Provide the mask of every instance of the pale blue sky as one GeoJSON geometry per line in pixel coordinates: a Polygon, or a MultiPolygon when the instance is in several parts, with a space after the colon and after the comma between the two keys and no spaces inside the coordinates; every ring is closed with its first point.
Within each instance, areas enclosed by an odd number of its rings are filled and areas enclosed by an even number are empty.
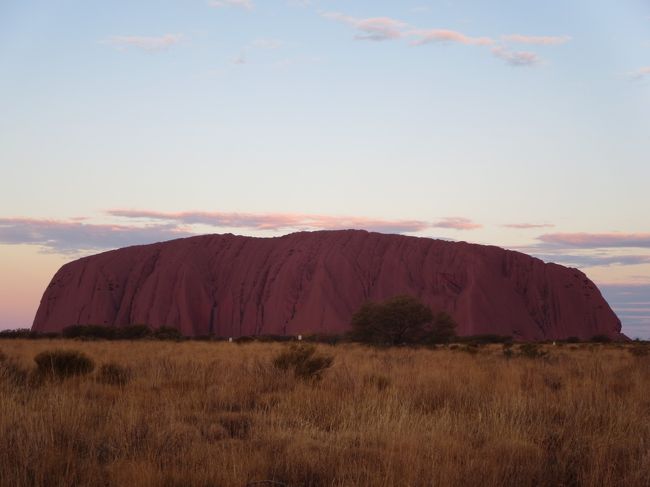
{"type": "Polygon", "coordinates": [[[275,235],[302,228],[353,226],[501,245],[580,267],[598,283],[633,286],[647,312],[629,321],[629,334],[650,335],[650,195],[647,188],[650,180],[650,1],[606,1],[293,1],[283,0],[58,1],[3,0],[0,4],[0,285],[0,326],[28,326],[53,268],[83,252],[203,231],[275,235]],[[40,268],[22,276],[13,263],[30,255],[40,268]],[[212,212],[212,220],[205,221],[167,213],[212,212]],[[157,216],[107,213],[115,209],[165,213],[157,216]],[[105,224],[121,224],[120,233],[105,234],[105,224]]]}

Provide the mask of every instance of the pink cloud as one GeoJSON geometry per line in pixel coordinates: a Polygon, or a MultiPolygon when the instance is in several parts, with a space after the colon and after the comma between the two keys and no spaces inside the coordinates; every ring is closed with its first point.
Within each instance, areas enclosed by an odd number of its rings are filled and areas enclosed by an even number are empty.
{"type": "Polygon", "coordinates": [[[427,30],[416,30],[409,32],[410,35],[419,38],[412,43],[415,45],[421,45],[431,43],[450,43],[450,42],[468,45],[486,46],[493,45],[495,41],[488,37],[471,37],[457,31],[442,29],[431,29],[427,30]]]}
{"type": "Polygon", "coordinates": [[[516,43],[540,45],[560,45],[569,42],[572,38],[568,36],[533,36],[517,34],[508,35],[502,36],[502,40],[509,42],[516,43]]]}
{"type": "Polygon", "coordinates": [[[190,211],[186,212],[161,212],[146,210],[131,210],[116,209],[108,211],[110,215],[124,218],[154,220],[181,223],[186,225],[201,224],[218,227],[235,228],[247,228],[259,230],[310,229],[332,230],[337,229],[364,229],[373,231],[399,233],[421,231],[431,226],[427,222],[418,220],[389,220],[360,217],[282,213],[255,213],[190,211]]]}
{"type": "Polygon", "coordinates": [[[208,5],[215,8],[232,7],[237,7],[245,9],[250,11],[254,9],[254,5],[252,0],[213,0],[208,3],[208,5]]]}
{"type": "Polygon", "coordinates": [[[529,229],[548,228],[553,227],[556,225],[550,224],[545,224],[525,223],[513,223],[509,224],[506,224],[502,225],[503,227],[517,229],[529,229]]]}
{"type": "Polygon", "coordinates": [[[512,51],[504,47],[494,47],[492,50],[493,55],[498,58],[503,60],[508,64],[515,67],[532,66],[540,63],[542,61],[537,54],[529,51],[512,51]]]}
{"type": "Polygon", "coordinates": [[[0,244],[15,245],[36,245],[49,252],[64,254],[76,254],[168,240],[196,235],[198,231],[193,225],[202,225],[216,228],[243,228],[261,231],[274,231],[362,229],[386,233],[410,233],[437,227],[464,230],[479,228],[479,225],[466,218],[446,218],[434,224],[420,220],[393,220],[362,217],[291,213],[252,213],[191,211],[187,212],[163,212],[148,210],[135,210],[115,209],[107,212],[111,216],[128,220],[128,222],[115,224],[91,223],[81,219],[0,218],[0,244]]]}
{"type": "Polygon", "coordinates": [[[461,217],[446,217],[433,224],[432,226],[438,228],[443,228],[461,230],[471,230],[475,229],[482,228],[482,225],[475,222],[467,218],[461,217]]]}
{"type": "Polygon", "coordinates": [[[610,233],[555,233],[542,235],[537,239],[547,244],[581,248],[619,247],[640,248],[645,248],[650,247],[650,233],[625,233],[614,232],[610,233]]]}
{"type": "Polygon", "coordinates": [[[632,73],[631,74],[632,78],[637,79],[642,79],[649,75],[650,75],[650,66],[646,66],[648,67],[643,67],[632,73]]]}
{"type": "Polygon", "coordinates": [[[354,37],[359,40],[365,40],[380,41],[398,39],[403,36],[403,30],[408,24],[388,17],[376,17],[363,19],[359,19],[339,13],[323,13],[322,16],[329,19],[343,22],[352,26],[360,32],[354,37]]]}
{"type": "Polygon", "coordinates": [[[143,244],[189,236],[193,234],[178,225],[163,224],[139,226],[83,223],[77,220],[55,220],[24,218],[0,218],[0,244],[22,244],[37,245],[49,251],[59,253],[77,253],[87,251],[124,247],[130,245],[143,244]]]}
{"type": "Polygon", "coordinates": [[[180,34],[167,34],[157,37],[133,36],[114,36],[108,39],[106,43],[110,44],[122,49],[133,47],[148,51],[158,51],[165,50],[180,42],[183,36],[180,34]]]}

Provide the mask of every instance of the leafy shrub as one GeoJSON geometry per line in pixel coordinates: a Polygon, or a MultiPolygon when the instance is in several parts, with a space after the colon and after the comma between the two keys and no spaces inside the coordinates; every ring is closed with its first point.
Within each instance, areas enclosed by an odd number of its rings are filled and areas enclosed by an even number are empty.
{"type": "Polygon", "coordinates": [[[98,372],[97,379],[100,382],[105,384],[123,386],[127,384],[132,379],[132,373],[130,369],[115,363],[108,363],[101,366],[98,372]]]}
{"type": "Polygon", "coordinates": [[[241,336],[234,339],[234,342],[238,344],[244,344],[251,343],[257,341],[255,337],[251,336],[241,336]]]}
{"type": "Polygon", "coordinates": [[[268,335],[260,335],[255,337],[257,341],[262,342],[287,342],[294,341],[296,338],[290,335],[277,335],[272,334],[268,335]]]}
{"type": "Polygon", "coordinates": [[[341,335],[319,334],[310,334],[304,336],[303,340],[307,342],[314,343],[321,343],[331,345],[335,345],[345,340],[345,336],[341,335]]]}
{"type": "Polygon", "coordinates": [[[642,357],[650,355],[650,347],[642,345],[636,345],[634,346],[633,346],[628,349],[631,354],[637,357],[642,357]]]}
{"type": "Polygon", "coordinates": [[[65,338],[90,340],[91,339],[120,340],[130,340],[146,338],[152,335],[152,330],[146,325],[129,325],[120,327],[116,327],[107,325],[72,325],[63,329],[62,336],[65,338]]]}
{"type": "Polygon", "coordinates": [[[153,337],[159,340],[170,340],[179,341],[183,339],[184,337],[178,329],[171,327],[164,326],[157,329],[153,332],[153,337]]]}
{"type": "Polygon", "coordinates": [[[581,342],[580,338],[573,336],[569,337],[565,340],[568,343],[579,343],[581,342]]]}
{"type": "Polygon", "coordinates": [[[62,330],[62,337],[70,339],[78,338],[85,339],[113,339],[115,336],[115,329],[109,326],[93,325],[81,325],[77,324],[66,327],[62,330]]]}
{"type": "Polygon", "coordinates": [[[77,351],[59,350],[52,350],[39,353],[34,359],[37,365],[37,371],[41,376],[62,379],[69,377],[89,374],[94,370],[94,361],[81,352],[77,351]]]}
{"type": "Polygon", "coordinates": [[[609,336],[601,334],[597,335],[594,335],[591,340],[592,342],[597,343],[608,343],[612,342],[612,340],[609,336]]]}
{"type": "Polygon", "coordinates": [[[455,338],[454,340],[460,343],[464,343],[480,345],[492,344],[496,344],[503,343],[501,344],[512,343],[512,336],[492,334],[483,334],[481,335],[476,335],[460,337],[455,338]]]}
{"type": "Polygon", "coordinates": [[[125,326],[116,328],[116,339],[122,339],[129,340],[140,339],[148,337],[153,333],[150,327],[146,325],[129,325],[125,326]]]}
{"type": "Polygon", "coordinates": [[[478,345],[472,343],[464,346],[459,349],[462,351],[468,353],[471,355],[475,355],[479,352],[479,348],[478,345]]]}
{"type": "Polygon", "coordinates": [[[0,331],[0,339],[32,339],[51,338],[55,338],[59,336],[59,334],[55,332],[40,332],[34,331],[30,329],[11,329],[9,330],[4,330],[0,331]]]}
{"type": "Polygon", "coordinates": [[[526,358],[540,358],[545,356],[549,353],[541,349],[540,345],[535,343],[525,343],[520,346],[518,351],[520,356],[526,358]]]}
{"type": "Polygon", "coordinates": [[[317,380],[321,378],[323,372],[333,364],[334,357],[316,353],[316,346],[309,344],[292,344],[289,349],[282,352],[273,360],[273,365],[280,370],[293,370],[296,377],[305,380],[317,380]]]}
{"type": "Polygon", "coordinates": [[[353,316],[351,322],[352,329],[350,336],[353,340],[380,345],[419,344],[447,343],[455,334],[456,324],[448,313],[442,312],[434,314],[431,309],[416,298],[411,296],[402,295],[394,297],[380,303],[369,302],[363,305],[353,316]]]}

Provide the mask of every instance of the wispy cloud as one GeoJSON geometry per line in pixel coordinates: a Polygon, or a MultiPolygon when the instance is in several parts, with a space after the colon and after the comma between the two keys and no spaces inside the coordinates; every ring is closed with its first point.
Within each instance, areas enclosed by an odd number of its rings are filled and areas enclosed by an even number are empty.
{"type": "Polygon", "coordinates": [[[398,39],[404,37],[404,29],[408,26],[404,22],[387,17],[376,17],[360,19],[335,12],[324,12],[320,15],[328,19],[345,23],[354,27],[359,32],[355,35],[355,39],[360,40],[382,41],[398,39]]]}
{"type": "Polygon", "coordinates": [[[502,39],[507,42],[516,43],[536,45],[559,45],[567,43],[571,40],[571,36],[532,36],[519,34],[503,35],[502,39]]]}
{"type": "Polygon", "coordinates": [[[251,47],[259,49],[277,49],[283,46],[284,43],[282,41],[275,39],[258,39],[251,42],[251,47]]]}
{"type": "Polygon", "coordinates": [[[427,30],[414,30],[409,32],[410,35],[416,38],[412,43],[415,45],[422,45],[430,43],[457,43],[466,45],[485,46],[493,45],[495,41],[488,37],[472,37],[457,31],[442,29],[431,29],[427,30]]]}
{"type": "Polygon", "coordinates": [[[176,224],[138,225],[127,225],[97,224],[83,223],[77,220],[56,220],[21,218],[0,218],[0,244],[26,244],[37,245],[48,251],[64,254],[76,254],[83,252],[102,250],[138,244],[143,244],[183,237],[193,234],[176,224]]]}
{"type": "Polygon", "coordinates": [[[411,45],[420,46],[428,44],[456,44],[489,48],[494,56],[504,61],[509,65],[518,67],[533,66],[539,64],[542,60],[536,53],[529,51],[520,51],[511,49],[510,44],[527,44],[532,45],[555,46],[567,43],[572,39],[568,36],[536,36],[520,34],[510,34],[495,38],[487,36],[473,36],[456,30],[440,28],[431,29],[415,27],[394,18],[386,17],[357,18],[337,12],[319,12],[322,17],[350,25],[358,31],[354,39],[361,40],[386,41],[403,39],[410,41],[411,45]]]}
{"type": "Polygon", "coordinates": [[[629,74],[634,79],[642,79],[646,77],[646,76],[650,76],[650,66],[646,66],[639,69],[629,74]]]}
{"type": "Polygon", "coordinates": [[[247,63],[247,59],[245,53],[246,52],[242,52],[232,59],[232,63],[238,65],[243,65],[247,63]]]}
{"type": "Polygon", "coordinates": [[[109,215],[125,218],[158,221],[173,222],[178,224],[189,225],[199,224],[225,228],[245,228],[258,230],[315,229],[331,230],[336,229],[364,229],[374,231],[394,233],[414,232],[423,230],[432,226],[428,222],[417,220],[389,220],[360,217],[282,213],[248,213],[226,212],[203,212],[199,211],[183,212],[161,212],[145,210],[127,210],[117,209],[108,211],[109,215]]]}
{"type": "Polygon", "coordinates": [[[508,65],[516,67],[523,67],[536,65],[541,62],[541,58],[536,53],[528,51],[512,51],[505,47],[499,46],[491,49],[494,56],[505,61],[508,65]]]}
{"type": "Polygon", "coordinates": [[[581,268],[588,267],[632,266],[637,265],[650,264],[650,255],[621,255],[604,253],[592,254],[572,254],[558,253],[544,254],[534,253],[535,257],[539,258],[547,262],[553,262],[568,266],[581,268]]]}
{"type": "Polygon", "coordinates": [[[115,46],[120,49],[126,49],[131,47],[151,52],[165,50],[179,43],[183,38],[182,34],[164,34],[166,35],[156,37],[136,36],[113,36],[106,40],[105,43],[115,46]]]}
{"type": "Polygon", "coordinates": [[[254,4],[252,0],[211,0],[208,5],[215,8],[234,7],[242,8],[251,12],[254,8],[254,4]]]}
{"type": "Polygon", "coordinates": [[[613,232],[611,233],[555,233],[545,234],[538,237],[541,242],[551,245],[586,249],[593,248],[650,248],[650,233],[629,233],[613,232]]]}
{"type": "Polygon", "coordinates": [[[475,222],[470,219],[462,217],[446,217],[432,224],[432,226],[436,228],[441,228],[461,230],[471,230],[475,229],[482,228],[482,225],[475,222]]]}
{"type": "Polygon", "coordinates": [[[148,210],[114,209],[106,212],[116,223],[93,223],[84,218],[56,219],[21,218],[0,218],[0,244],[24,244],[37,245],[49,252],[75,255],[139,244],[144,244],[184,237],[224,229],[238,228],[259,231],[288,231],[361,229],[386,233],[412,233],[434,228],[445,228],[465,230],[481,227],[467,218],[447,218],[436,223],[420,220],[396,219],[378,219],[365,217],[290,213],[252,213],[189,211],[185,212],[164,212],[148,210]]]}
{"type": "Polygon", "coordinates": [[[515,229],[533,229],[546,228],[550,228],[555,226],[554,224],[542,223],[511,223],[502,225],[503,227],[515,229]]]}

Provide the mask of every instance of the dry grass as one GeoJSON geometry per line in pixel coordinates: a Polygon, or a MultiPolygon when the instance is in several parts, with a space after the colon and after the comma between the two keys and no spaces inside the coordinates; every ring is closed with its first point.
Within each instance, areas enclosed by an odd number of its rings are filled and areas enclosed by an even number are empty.
{"type": "Polygon", "coordinates": [[[276,486],[650,486],[650,355],[629,353],[624,347],[613,345],[548,347],[550,354],[541,358],[504,357],[500,345],[480,349],[477,354],[456,350],[370,349],[352,345],[319,348],[319,352],[335,356],[333,365],[319,381],[304,381],[271,365],[286,345],[205,343],[31,341],[9,340],[0,342],[5,358],[0,364],[0,486],[181,486],[242,487],[259,480],[276,480],[276,486]],[[34,367],[34,355],[53,348],[83,351],[99,366],[94,374],[60,381],[34,381],[19,372],[34,367]],[[129,371],[129,380],[114,384],[99,377],[102,364],[118,364],[129,371]]]}

